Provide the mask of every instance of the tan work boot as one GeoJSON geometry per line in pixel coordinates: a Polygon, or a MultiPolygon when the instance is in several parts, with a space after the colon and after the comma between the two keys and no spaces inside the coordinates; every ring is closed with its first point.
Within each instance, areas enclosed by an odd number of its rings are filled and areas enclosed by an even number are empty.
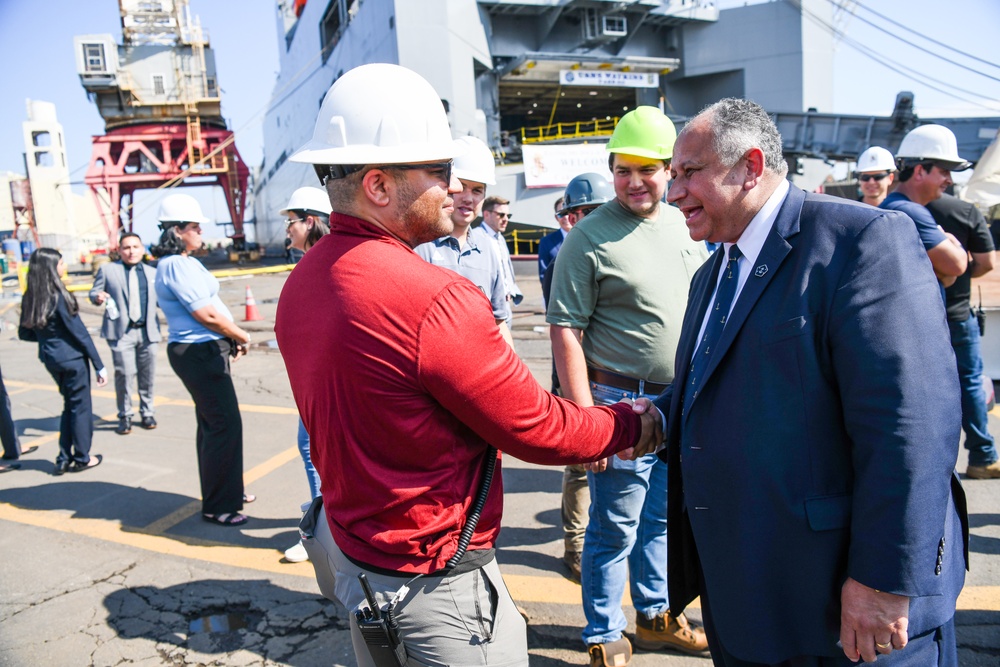
{"type": "Polygon", "coordinates": [[[637,614],[635,641],[636,646],[645,650],[656,650],[668,648],[696,655],[704,654],[708,649],[708,645],[704,630],[700,627],[690,625],[683,613],[674,619],[667,611],[660,615],[651,620],[647,619],[641,614],[637,614]]]}
{"type": "Polygon", "coordinates": [[[601,644],[593,644],[589,645],[588,650],[590,657],[590,667],[624,667],[629,664],[632,656],[632,648],[628,639],[624,636],[613,642],[601,644]]]}
{"type": "Polygon", "coordinates": [[[968,465],[966,472],[966,477],[972,479],[987,479],[1000,478],[1000,460],[991,464],[983,466],[978,466],[968,465]]]}
{"type": "Polygon", "coordinates": [[[569,576],[570,580],[578,584],[581,584],[581,576],[582,554],[577,551],[567,551],[564,552],[563,561],[564,564],[569,571],[569,576]]]}

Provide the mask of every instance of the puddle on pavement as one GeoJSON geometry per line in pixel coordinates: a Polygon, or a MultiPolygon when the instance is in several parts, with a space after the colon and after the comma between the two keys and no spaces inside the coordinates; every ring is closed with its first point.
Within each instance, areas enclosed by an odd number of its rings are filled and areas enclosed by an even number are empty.
{"type": "Polygon", "coordinates": [[[247,627],[247,621],[244,615],[240,613],[231,613],[227,614],[220,614],[205,616],[191,620],[189,624],[189,634],[215,633],[224,633],[229,632],[247,627]]]}

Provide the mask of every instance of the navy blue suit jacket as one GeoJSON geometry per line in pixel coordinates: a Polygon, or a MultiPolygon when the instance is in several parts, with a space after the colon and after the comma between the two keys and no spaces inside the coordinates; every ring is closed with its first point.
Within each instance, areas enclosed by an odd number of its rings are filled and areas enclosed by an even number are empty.
{"type": "Polygon", "coordinates": [[[677,614],[699,593],[702,576],[719,640],[732,655],[754,662],[775,663],[798,655],[839,656],[840,588],[848,576],[870,587],[910,597],[909,634],[914,637],[951,619],[967,563],[965,499],[954,473],[958,450],[961,411],[958,378],[938,283],[912,223],[902,214],[791,188],[753,268],[732,312],[689,414],[681,415],[681,399],[697,337],[723,259],[720,250],[694,275],[675,362],[675,383],[655,401],[668,417],[665,457],[669,464],[669,591],[672,610],[677,614]]]}
{"type": "Polygon", "coordinates": [[[539,243],[538,253],[539,279],[544,282],[545,274],[547,269],[555,259],[565,237],[561,229],[557,230],[543,237],[539,243]]]}
{"type": "Polygon", "coordinates": [[[46,365],[59,365],[82,358],[89,360],[97,372],[103,369],[104,365],[88,332],[79,315],[71,315],[64,297],[60,294],[57,298],[56,308],[44,327],[37,329],[29,329],[23,326],[19,326],[19,339],[38,342],[39,346],[39,359],[46,365]]]}

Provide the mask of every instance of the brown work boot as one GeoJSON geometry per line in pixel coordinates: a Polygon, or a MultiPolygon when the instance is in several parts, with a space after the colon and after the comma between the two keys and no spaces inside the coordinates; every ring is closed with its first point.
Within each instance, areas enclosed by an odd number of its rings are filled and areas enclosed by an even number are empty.
{"type": "Polygon", "coordinates": [[[983,466],[975,466],[971,465],[967,466],[966,477],[972,479],[987,479],[1000,478],[1000,460],[991,464],[983,466]]]}
{"type": "Polygon", "coordinates": [[[695,655],[704,654],[709,648],[704,630],[700,627],[690,625],[683,613],[674,619],[667,611],[660,615],[651,620],[645,618],[641,613],[637,614],[635,641],[636,646],[645,650],[656,650],[668,648],[695,655]]]}
{"type": "Polygon", "coordinates": [[[601,644],[593,644],[589,645],[588,650],[590,657],[590,667],[624,667],[629,664],[632,656],[632,649],[629,640],[624,636],[613,642],[601,644]]]}
{"type": "Polygon", "coordinates": [[[569,571],[569,578],[575,583],[580,584],[582,575],[581,571],[582,559],[582,554],[577,551],[568,551],[564,551],[563,562],[569,571]]]}

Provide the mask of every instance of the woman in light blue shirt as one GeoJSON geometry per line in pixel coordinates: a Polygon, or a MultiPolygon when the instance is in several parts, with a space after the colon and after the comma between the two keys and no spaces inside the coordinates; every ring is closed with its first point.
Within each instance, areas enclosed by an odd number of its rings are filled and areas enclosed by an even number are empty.
{"type": "Polygon", "coordinates": [[[210,222],[203,214],[197,201],[189,195],[173,194],[162,201],[159,218],[162,233],[159,243],[150,250],[159,259],[155,284],[157,298],[168,324],[167,360],[194,400],[198,427],[196,440],[203,506],[202,515],[206,521],[226,526],[244,525],[249,519],[241,513],[244,502],[252,502],[255,497],[245,495],[243,484],[243,437],[241,416],[230,372],[230,356],[234,362],[249,351],[250,335],[234,323],[231,313],[218,297],[219,282],[200,262],[188,254],[202,246],[201,225],[210,222]]]}

